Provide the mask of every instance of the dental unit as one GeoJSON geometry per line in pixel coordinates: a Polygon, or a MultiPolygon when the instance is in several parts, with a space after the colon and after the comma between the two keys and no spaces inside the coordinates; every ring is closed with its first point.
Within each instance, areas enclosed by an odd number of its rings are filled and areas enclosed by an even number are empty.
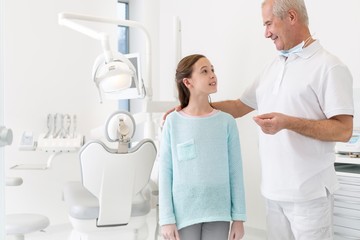
{"type": "MultiPolygon", "coordinates": [[[[81,168],[81,182],[72,182],[66,185],[63,192],[63,197],[68,207],[69,218],[73,228],[71,239],[81,240],[120,239],[146,239],[148,234],[146,216],[149,212],[158,193],[156,183],[150,179],[156,161],[156,134],[155,129],[156,121],[153,113],[162,113],[175,105],[176,101],[153,101],[152,97],[150,36],[146,28],[139,22],[128,20],[104,18],[73,13],[59,13],[59,24],[84,34],[101,42],[103,53],[98,56],[93,66],[93,80],[99,92],[100,102],[104,99],[143,99],[142,112],[133,115],[124,111],[118,111],[109,116],[104,128],[107,142],[96,140],[88,141],[79,151],[79,157],[81,168]],[[144,81],[141,77],[139,55],[135,53],[124,54],[110,50],[110,39],[107,33],[94,30],[79,23],[86,21],[140,29],[144,33],[145,47],[145,68],[144,81]],[[135,129],[135,124],[144,123],[143,139],[138,142],[131,142],[135,129]],[[109,147],[113,142],[117,142],[117,148],[109,147]]],[[[158,239],[158,226],[156,226],[155,239],[158,239]]]]}

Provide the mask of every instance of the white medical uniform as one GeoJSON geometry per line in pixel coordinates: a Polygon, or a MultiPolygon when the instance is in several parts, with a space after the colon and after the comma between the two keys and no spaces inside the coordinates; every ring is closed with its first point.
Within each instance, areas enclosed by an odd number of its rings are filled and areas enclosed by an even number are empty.
{"type": "MultiPolygon", "coordinates": [[[[337,115],[353,115],[352,77],[347,67],[337,58],[325,50],[320,44],[318,39],[301,52],[292,54],[287,58],[280,56],[273,60],[243,94],[240,99],[245,104],[257,110],[259,114],[277,112],[300,118],[317,120],[330,118],[337,115]]],[[[313,139],[288,130],[283,130],[274,135],[266,134],[260,131],[259,136],[259,149],[262,166],[262,193],[267,199],[284,202],[303,202],[327,196],[327,191],[332,194],[338,187],[334,166],[335,157],[334,150],[334,143],[313,139]]]]}

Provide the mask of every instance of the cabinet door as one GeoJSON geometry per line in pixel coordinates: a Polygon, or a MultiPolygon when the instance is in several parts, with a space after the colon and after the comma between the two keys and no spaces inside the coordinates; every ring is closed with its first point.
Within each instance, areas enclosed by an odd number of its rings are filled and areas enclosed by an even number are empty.
{"type": "Polygon", "coordinates": [[[335,206],[334,209],[334,225],[342,227],[355,229],[360,231],[360,210],[356,210],[349,208],[343,207],[339,207],[335,206]]]}
{"type": "Polygon", "coordinates": [[[334,226],[334,240],[359,240],[360,238],[360,231],[354,229],[337,226],[334,226]]]}

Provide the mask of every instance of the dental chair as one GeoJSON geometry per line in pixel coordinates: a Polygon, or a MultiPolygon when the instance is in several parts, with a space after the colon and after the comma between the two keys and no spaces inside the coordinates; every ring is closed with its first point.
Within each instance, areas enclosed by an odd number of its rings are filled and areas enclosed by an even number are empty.
{"type": "Polygon", "coordinates": [[[63,198],[68,208],[68,215],[73,228],[70,238],[72,240],[104,240],[121,239],[128,240],[133,239],[142,240],[147,238],[148,230],[146,218],[151,209],[151,191],[148,184],[157,152],[154,142],[149,139],[144,139],[132,147],[131,139],[135,131],[135,121],[129,112],[117,111],[108,118],[105,128],[105,135],[110,142],[118,142],[118,149],[110,148],[101,141],[97,140],[86,143],[80,150],[79,156],[81,169],[82,182],[70,182],[65,185],[63,193],[63,198]]]}

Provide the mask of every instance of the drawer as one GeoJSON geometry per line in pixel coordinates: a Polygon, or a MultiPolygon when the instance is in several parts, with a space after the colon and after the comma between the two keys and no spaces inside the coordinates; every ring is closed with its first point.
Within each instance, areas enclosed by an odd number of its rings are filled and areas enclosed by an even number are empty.
{"type": "Polygon", "coordinates": [[[334,223],[334,240],[359,240],[360,238],[360,231],[358,230],[344,227],[336,226],[334,223]]]}
{"type": "Polygon", "coordinates": [[[342,227],[345,227],[353,229],[358,230],[360,231],[360,210],[348,209],[349,208],[334,207],[334,225],[342,227]]]}
{"type": "Polygon", "coordinates": [[[360,198],[351,197],[339,195],[335,194],[337,195],[334,195],[334,207],[338,207],[348,209],[355,210],[359,210],[360,212],[360,198]]]}
{"type": "Polygon", "coordinates": [[[360,199],[360,188],[359,186],[349,185],[341,184],[339,189],[333,195],[344,196],[352,197],[360,199]]]}
{"type": "Polygon", "coordinates": [[[353,184],[359,186],[360,186],[360,174],[359,177],[350,176],[346,176],[340,175],[338,173],[337,178],[340,183],[353,184]]]}
{"type": "Polygon", "coordinates": [[[340,188],[334,193],[335,195],[348,196],[355,197],[360,199],[360,182],[359,178],[351,177],[338,177],[339,182],[340,184],[340,188]]]}

